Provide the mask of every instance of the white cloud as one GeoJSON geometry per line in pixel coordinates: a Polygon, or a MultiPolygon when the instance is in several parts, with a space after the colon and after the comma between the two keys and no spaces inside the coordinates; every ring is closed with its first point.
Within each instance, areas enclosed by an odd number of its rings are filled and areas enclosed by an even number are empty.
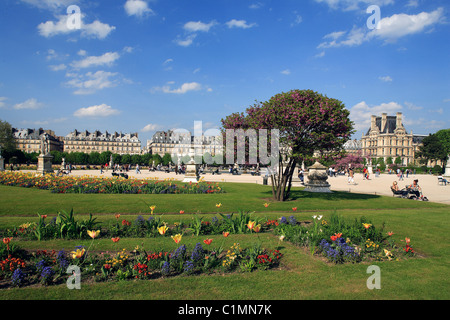
{"type": "Polygon", "coordinates": [[[384,82],[391,82],[394,80],[389,76],[380,76],[379,79],[380,80],[384,82]]]}
{"type": "Polygon", "coordinates": [[[57,16],[58,21],[47,21],[44,23],[40,23],[37,28],[38,28],[39,34],[45,37],[51,37],[62,34],[67,34],[79,31],[81,31],[81,36],[87,38],[94,38],[103,39],[107,37],[115,28],[115,27],[101,22],[97,20],[89,24],[83,23],[83,15],[82,13],[81,24],[79,29],[73,28],[68,28],[67,23],[68,15],[61,15],[57,16]]]}
{"type": "Polygon", "coordinates": [[[441,22],[443,18],[443,8],[439,8],[431,12],[422,12],[416,15],[400,14],[395,14],[390,17],[387,17],[380,20],[380,29],[373,29],[368,35],[368,39],[375,37],[382,39],[388,42],[392,42],[402,37],[423,32],[428,27],[441,22]]]}
{"type": "Polygon", "coordinates": [[[190,46],[193,42],[193,41],[196,37],[196,34],[192,34],[187,37],[187,38],[183,40],[184,39],[176,39],[175,42],[176,43],[181,46],[186,47],[190,46]]]}
{"type": "Polygon", "coordinates": [[[295,19],[293,23],[291,23],[291,27],[295,26],[301,23],[302,23],[303,19],[301,15],[296,14],[296,15],[295,19]]]}
{"type": "Polygon", "coordinates": [[[254,27],[255,25],[256,27],[256,23],[248,24],[247,23],[245,20],[239,20],[233,19],[227,22],[226,21],[226,26],[227,24],[228,28],[241,28],[245,29],[254,27]]]}
{"type": "Polygon", "coordinates": [[[108,65],[109,66],[113,64],[116,60],[120,58],[120,55],[116,52],[108,52],[100,56],[89,56],[81,60],[73,62],[72,65],[75,68],[88,68],[94,66],[108,65]]]}
{"type": "Polygon", "coordinates": [[[67,8],[68,6],[76,4],[80,2],[79,0],[21,0],[21,1],[29,4],[38,8],[43,9],[51,10],[53,11],[58,10],[62,8],[67,8]]]}
{"type": "Polygon", "coordinates": [[[148,124],[140,131],[143,132],[148,132],[155,131],[162,128],[162,126],[157,124],[148,124]]]}
{"type": "Polygon", "coordinates": [[[325,51],[323,51],[315,55],[315,58],[321,58],[325,56],[325,51]]]}
{"type": "Polygon", "coordinates": [[[264,4],[263,4],[259,2],[255,3],[254,3],[250,5],[249,6],[250,9],[257,9],[261,8],[264,4]]]}
{"type": "Polygon", "coordinates": [[[171,87],[167,85],[162,87],[155,87],[151,90],[154,92],[155,91],[161,91],[165,93],[184,94],[190,91],[198,91],[202,89],[202,85],[196,82],[191,82],[189,83],[185,83],[181,85],[181,87],[175,89],[171,89],[171,87]]]}
{"type": "Polygon", "coordinates": [[[82,56],[86,56],[87,55],[87,51],[85,50],[80,49],[77,53],[78,55],[82,56]]]}
{"type": "Polygon", "coordinates": [[[413,105],[415,104],[408,102],[403,103],[407,106],[409,110],[418,111],[418,110],[422,110],[423,108],[424,107],[413,105]]]}
{"type": "Polygon", "coordinates": [[[100,90],[117,86],[118,80],[110,79],[118,74],[116,73],[101,71],[94,72],[89,72],[84,75],[79,74],[75,73],[67,73],[66,76],[73,79],[66,82],[66,86],[78,89],[73,93],[79,95],[92,94],[99,90],[100,90]]]}
{"type": "Polygon", "coordinates": [[[43,105],[43,103],[38,102],[37,99],[33,98],[31,98],[21,103],[19,103],[13,106],[13,108],[17,110],[26,109],[38,109],[42,107],[43,105]]]}
{"type": "Polygon", "coordinates": [[[358,10],[362,8],[360,7],[366,7],[370,5],[376,5],[381,6],[385,5],[394,4],[394,0],[315,0],[316,2],[321,3],[325,3],[332,9],[341,9],[346,11],[351,10],[358,10]]]}
{"type": "Polygon", "coordinates": [[[53,71],[61,71],[66,69],[68,67],[64,64],[61,64],[57,65],[50,65],[49,68],[53,71]]]}
{"type": "Polygon", "coordinates": [[[217,24],[215,21],[211,21],[210,23],[204,23],[200,21],[194,22],[196,21],[189,21],[191,22],[187,22],[183,27],[186,31],[191,32],[199,32],[197,31],[207,32],[211,29],[210,28],[217,24]]]}
{"type": "Polygon", "coordinates": [[[409,0],[408,4],[405,6],[412,7],[418,7],[419,3],[418,2],[420,1],[416,0],[409,0]]]}
{"type": "Polygon", "coordinates": [[[102,105],[96,105],[85,108],[81,108],[77,110],[74,112],[74,116],[79,117],[106,117],[120,114],[120,110],[114,109],[110,106],[105,104],[100,104],[102,105]]]}
{"type": "Polygon", "coordinates": [[[0,108],[2,108],[6,106],[5,102],[3,101],[7,100],[7,97],[0,97],[0,108]]]}
{"type": "Polygon", "coordinates": [[[400,38],[411,35],[427,31],[427,28],[431,26],[442,22],[445,17],[444,17],[442,8],[439,8],[429,13],[422,12],[416,15],[400,14],[395,14],[389,17],[386,17],[380,20],[380,29],[369,30],[365,27],[359,28],[354,27],[350,32],[340,31],[331,33],[324,36],[324,39],[332,39],[328,41],[323,42],[316,48],[326,48],[346,46],[358,46],[367,41],[377,38],[383,40],[387,43],[394,42],[400,38]]]}
{"type": "Polygon", "coordinates": [[[291,71],[288,69],[286,69],[282,71],[281,70],[281,74],[287,75],[291,74],[291,71]]]}
{"type": "Polygon", "coordinates": [[[148,7],[148,3],[146,1],[140,0],[127,0],[124,6],[126,13],[130,16],[135,16],[142,17],[146,15],[152,15],[154,14],[153,10],[148,7]]]}
{"type": "Polygon", "coordinates": [[[379,105],[375,106],[370,106],[364,101],[363,101],[350,108],[350,118],[355,124],[354,126],[357,131],[362,130],[369,130],[371,123],[371,115],[381,116],[382,113],[386,113],[389,115],[394,115],[399,112],[403,109],[402,105],[395,102],[383,103],[379,105]]]}

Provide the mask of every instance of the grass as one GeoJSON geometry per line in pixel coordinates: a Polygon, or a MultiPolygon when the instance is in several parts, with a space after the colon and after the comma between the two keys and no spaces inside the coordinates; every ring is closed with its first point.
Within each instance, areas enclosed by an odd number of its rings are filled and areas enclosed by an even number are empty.
{"type": "MultiPolygon", "coordinates": [[[[169,223],[176,221],[189,221],[196,211],[211,219],[217,212],[230,213],[239,210],[254,211],[256,215],[273,219],[293,214],[299,220],[310,220],[315,211],[327,218],[335,211],[349,220],[365,216],[377,227],[386,222],[385,231],[393,231],[396,243],[408,236],[420,257],[405,260],[372,263],[379,266],[381,271],[381,290],[369,290],[366,285],[368,263],[332,265],[302,249],[285,242],[281,243],[281,250],[284,256],[281,269],[246,273],[182,276],[145,281],[133,281],[98,283],[82,283],[82,290],[68,290],[66,285],[0,290],[0,299],[85,300],[149,300],[321,300],[325,299],[374,300],[435,300],[445,300],[450,299],[448,273],[450,246],[445,237],[450,229],[449,206],[446,205],[371,195],[363,195],[338,192],[331,194],[312,194],[295,187],[291,200],[284,203],[270,203],[271,191],[270,187],[260,185],[220,183],[228,193],[217,195],[104,195],[53,194],[48,191],[0,186],[0,230],[37,219],[37,212],[53,216],[59,211],[73,209],[79,217],[92,213],[102,224],[114,220],[114,213],[125,214],[130,221],[141,214],[148,218],[150,211],[146,204],[157,206],[156,214],[164,214],[164,219],[169,223]],[[217,202],[224,204],[219,210],[215,206],[217,202]],[[269,208],[263,206],[263,202],[270,202],[269,208]],[[184,215],[176,214],[182,209],[186,211],[184,215]],[[292,207],[299,208],[294,214],[292,207]]],[[[132,250],[137,244],[149,249],[176,248],[170,238],[128,239],[115,244],[107,239],[97,239],[94,244],[93,250],[118,250],[125,248],[132,250]]],[[[89,247],[90,241],[51,240],[47,241],[19,241],[20,246],[27,249],[72,249],[76,245],[84,244],[89,247]]],[[[234,235],[226,238],[225,247],[237,242],[246,247],[260,240],[265,247],[277,247],[280,240],[271,234],[259,234],[259,240],[253,235],[234,235]]],[[[183,243],[191,247],[205,237],[183,236],[183,243]]],[[[207,236],[218,242],[221,236],[207,236]]]]}

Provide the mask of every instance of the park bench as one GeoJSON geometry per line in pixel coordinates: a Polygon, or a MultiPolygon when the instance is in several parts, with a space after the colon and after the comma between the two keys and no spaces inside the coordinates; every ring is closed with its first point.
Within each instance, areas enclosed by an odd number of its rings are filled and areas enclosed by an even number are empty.
{"type": "Polygon", "coordinates": [[[445,179],[441,177],[438,177],[438,184],[441,185],[447,185],[448,181],[445,179]]]}

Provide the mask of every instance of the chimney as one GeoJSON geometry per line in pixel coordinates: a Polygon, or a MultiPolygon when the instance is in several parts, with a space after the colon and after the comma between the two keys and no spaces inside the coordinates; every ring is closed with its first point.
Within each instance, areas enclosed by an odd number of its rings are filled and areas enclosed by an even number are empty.
{"type": "Polygon", "coordinates": [[[372,131],[376,130],[376,117],[377,116],[373,115],[371,117],[371,129],[372,131]]]}
{"type": "Polygon", "coordinates": [[[401,128],[403,126],[402,121],[402,114],[401,112],[397,112],[396,117],[397,115],[396,120],[396,128],[401,128]]]}
{"type": "Polygon", "coordinates": [[[381,129],[381,131],[382,133],[385,129],[387,122],[387,113],[382,113],[381,129]]]}

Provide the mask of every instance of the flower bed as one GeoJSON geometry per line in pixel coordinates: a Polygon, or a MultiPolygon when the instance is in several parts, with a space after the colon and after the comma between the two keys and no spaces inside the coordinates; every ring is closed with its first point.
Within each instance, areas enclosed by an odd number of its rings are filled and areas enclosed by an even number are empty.
{"type": "Polygon", "coordinates": [[[159,180],[154,178],[146,179],[99,178],[87,176],[72,176],[58,177],[52,174],[41,175],[37,174],[17,172],[9,172],[5,171],[0,173],[0,184],[11,186],[31,188],[37,188],[45,190],[49,190],[54,193],[94,193],[117,194],[199,194],[222,193],[224,192],[218,183],[207,182],[191,183],[188,184],[176,183],[171,179],[159,180]]]}
{"type": "MultiPolygon", "coordinates": [[[[70,252],[63,250],[57,252],[44,250],[33,252],[20,251],[20,258],[14,258],[9,254],[0,261],[0,282],[3,282],[3,287],[21,287],[34,284],[50,285],[67,283],[71,274],[68,270],[80,270],[80,280],[85,281],[93,280],[97,282],[136,279],[146,280],[155,278],[210,273],[251,272],[257,270],[267,270],[278,266],[283,255],[277,250],[267,250],[258,245],[243,249],[239,243],[234,243],[227,251],[220,247],[208,249],[212,241],[204,241],[208,248],[204,247],[201,243],[197,243],[194,248],[190,249],[184,244],[171,251],[148,252],[143,249],[139,248],[129,252],[124,249],[115,253],[106,252],[94,253],[81,246],[75,248],[70,252]]],[[[19,255],[17,248],[14,254],[19,255]]]]}

